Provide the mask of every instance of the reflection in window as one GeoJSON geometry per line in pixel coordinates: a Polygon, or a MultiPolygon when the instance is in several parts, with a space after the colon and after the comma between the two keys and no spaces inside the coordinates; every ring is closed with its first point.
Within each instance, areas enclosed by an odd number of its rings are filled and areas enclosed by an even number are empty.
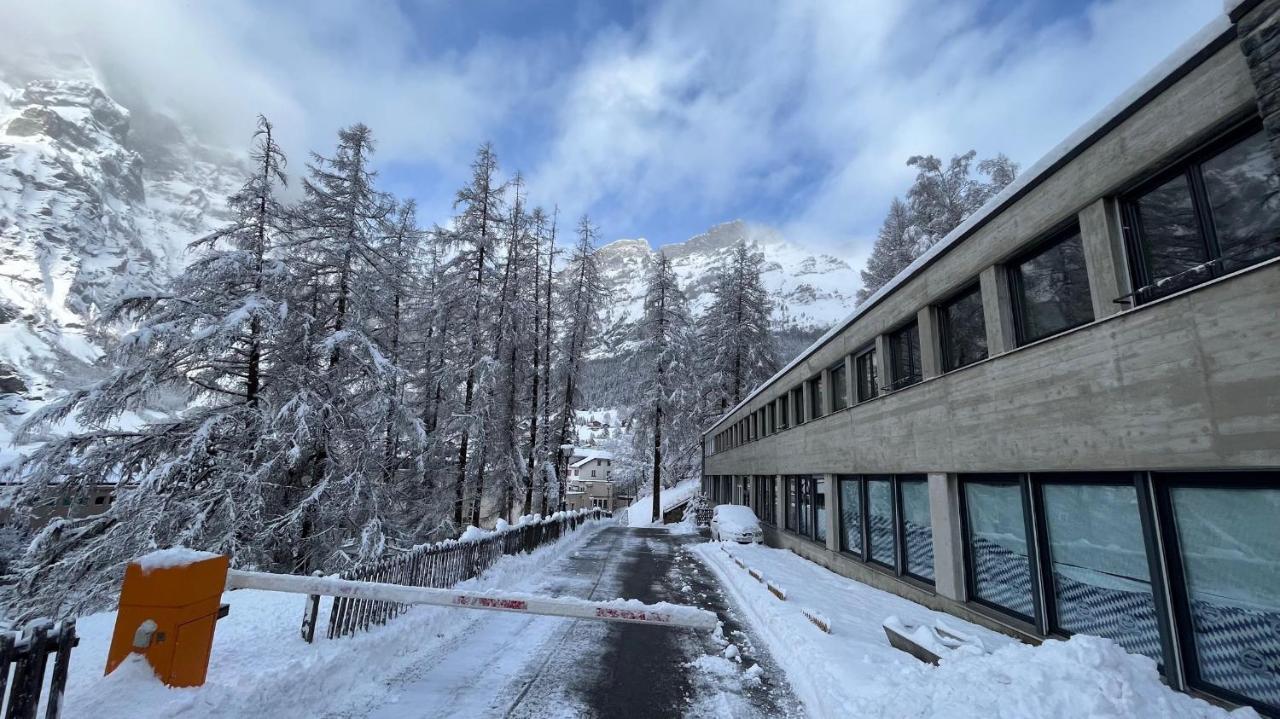
{"type": "Polygon", "coordinates": [[[857,478],[843,476],[839,477],[839,494],[841,526],[841,545],[844,550],[856,554],[862,554],[862,527],[861,516],[862,508],[860,482],[857,478]]]}
{"type": "Polygon", "coordinates": [[[893,518],[893,491],[890,478],[881,476],[872,476],[867,478],[868,504],[868,526],[870,538],[870,559],[892,567],[896,567],[896,535],[893,518]]]}
{"type": "Polygon", "coordinates": [[[1280,544],[1280,488],[1245,489],[1173,487],[1170,493],[1189,605],[1200,681],[1240,694],[1280,710],[1280,602],[1280,561],[1276,549],[1280,544]]]}
{"type": "Polygon", "coordinates": [[[1161,660],[1161,646],[1136,490],[1133,485],[1099,485],[1046,483],[1042,491],[1056,611],[1056,626],[1068,632],[1109,637],[1131,652],[1146,654],[1157,661],[1161,660]]]}
{"type": "Polygon", "coordinates": [[[795,481],[797,486],[798,502],[798,519],[796,530],[800,535],[812,535],[812,483],[808,477],[798,477],[795,481]]]}
{"type": "Polygon", "coordinates": [[[813,537],[817,541],[825,543],[827,537],[826,502],[827,480],[819,475],[813,479],[814,527],[813,537]]]}
{"type": "Polygon", "coordinates": [[[830,371],[832,398],[832,405],[833,411],[838,411],[847,407],[848,389],[845,364],[842,360],[842,362],[832,367],[830,371]]]}
{"type": "Polygon", "coordinates": [[[785,509],[786,513],[785,520],[785,528],[792,531],[796,530],[797,504],[796,485],[798,480],[794,477],[784,477],[785,509]]]}
{"type": "Polygon", "coordinates": [[[862,402],[877,397],[879,388],[874,349],[858,355],[855,359],[855,371],[857,375],[857,401],[862,402]]]}
{"type": "Polygon", "coordinates": [[[821,376],[816,376],[808,382],[810,393],[810,398],[809,419],[815,419],[824,416],[823,405],[823,385],[821,376]]]}
{"type": "Polygon", "coordinates": [[[950,302],[939,307],[939,313],[942,336],[944,365],[947,372],[984,359],[988,356],[986,332],[980,287],[975,286],[950,302]]]}
{"type": "Polygon", "coordinates": [[[1093,321],[1094,317],[1081,237],[1077,229],[1010,267],[1019,319],[1019,339],[1023,344],[1093,321]]]}
{"type": "Polygon", "coordinates": [[[1015,482],[1002,483],[964,482],[968,548],[971,562],[973,590],[976,597],[1030,619],[1034,617],[1033,587],[1028,551],[1028,546],[1021,485],[1015,482]]]}
{"type": "Polygon", "coordinates": [[[1217,242],[1223,259],[1223,272],[1231,272],[1280,254],[1280,180],[1275,171],[1270,150],[1263,134],[1257,133],[1203,163],[1202,170],[1217,242]]]}
{"type": "Polygon", "coordinates": [[[923,479],[909,479],[904,477],[899,479],[904,545],[906,557],[906,572],[917,577],[930,581],[934,580],[934,565],[933,540],[927,482],[923,479]]]}
{"type": "Polygon", "coordinates": [[[1198,224],[1187,175],[1180,174],[1135,200],[1133,204],[1142,229],[1146,265],[1151,281],[1160,285],[1148,291],[1144,297],[1152,298],[1168,294],[1203,281],[1211,276],[1207,265],[1199,271],[1187,272],[1193,268],[1201,267],[1209,258],[1209,252],[1198,224]]]}
{"type": "Polygon", "coordinates": [[[889,335],[892,381],[892,389],[900,389],[918,383],[922,378],[918,324],[913,322],[889,335]]]}

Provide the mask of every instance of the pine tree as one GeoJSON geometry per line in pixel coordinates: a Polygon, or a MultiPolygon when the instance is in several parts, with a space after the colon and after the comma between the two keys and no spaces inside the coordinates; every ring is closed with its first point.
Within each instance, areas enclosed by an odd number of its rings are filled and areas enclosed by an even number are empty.
{"type": "Polygon", "coordinates": [[[577,243],[571,253],[567,266],[560,274],[567,284],[560,289],[560,304],[564,312],[564,323],[559,360],[558,384],[560,397],[558,446],[555,477],[559,485],[556,494],[563,506],[564,490],[568,457],[565,451],[577,437],[574,427],[574,411],[580,399],[580,377],[586,354],[592,349],[597,323],[597,306],[604,294],[595,247],[598,231],[584,214],[579,221],[577,243]]]}
{"type": "Polygon", "coordinates": [[[116,501],[102,514],[80,518],[53,518],[36,536],[13,573],[19,616],[67,616],[98,609],[108,600],[127,561],[155,548],[182,544],[230,554],[240,564],[270,564],[272,543],[261,538],[261,526],[288,511],[275,488],[275,479],[290,462],[288,446],[279,440],[281,401],[289,394],[282,328],[291,319],[285,294],[289,278],[278,248],[288,230],[275,192],[284,182],[285,160],[266,118],[260,118],[251,158],[257,170],[228,203],[236,219],[229,225],[192,245],[200,252],[165,294],[126,297],[112,313],[140,323],[111,353],[114,370],[107,378],[48,405],[24,424],[20,437],[34,439],[38,430],[73,416],[84,430],[66,436],[50,437],[31,455],[5,468],[5,479],[23,482],[14,500],[20,512],[60,501],[71,504],[90,495],[93,484],[107,480],[116,484],[116,501]],[[126,414],[147,412],[158,397],[176,395],[187,401],[186,411],[135,426],[126,414]]]}
{"type": "Polygon", "coordinates": [[[698,327],[703,366],[701,374],[707,384],[707,404],[709,412],[717,415],[738,404],[749,391],[772,376],[777,370],[776,348],[771,327],[772,304],[762,281],[763,254],[740,240],[734,247],[726,265],[718,269],[712,281],[712,301],[700,318],[698,327]]]}
{"type": "Polygon", "coordinates": [[[637,346],[631,358],[632,367],[629,373],[633,380],[637,411],[631,465],[641,464],[636,460],[646,460],[652,491],[652,512],[655,520],[661,519],[661,491],[664,485],[673,484],[689,474],[698,457],[689,449],[697,445],[699,434],[696,418],[698,396],[688,381],[694,374],[691,364],[694,356],[695,336],[686,298],[679,287],[671,259],[660,251],[652,264],[647,278],[643,315],[637,329],[637,346]]]}
{"type": "Polygon", "coordinates": [[[863,287],[857,292],[857,302],[862,303],[917,258],[942,239],[1015,179],[1019,167],[1002,154],[977,164],[977,177],[972,170],[976,151],[972,151],[953,157],[946,165],[934,155],[917,155],[909,158],[907,164],[918,169],[917,177],[908,191],[906,204],[895,197],[862,275],[863,287]]]}

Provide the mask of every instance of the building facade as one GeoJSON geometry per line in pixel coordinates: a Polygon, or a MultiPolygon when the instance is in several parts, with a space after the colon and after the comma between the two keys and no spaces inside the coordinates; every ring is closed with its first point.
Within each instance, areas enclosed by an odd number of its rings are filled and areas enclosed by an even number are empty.
{"type": "Polygon", "coordinates": [[[1171,686],[1280,716],[1280,174],[1280,77],[1269,68],[1280,37],[1280,2],[1244,2],[1190,41],[1167,64],[1063,144],[718,422],[704,436],[704,491],[716,502],[750,504],[766,525],[766,539],[835,571],[1029,641],[1081,633],[1100,635],[1156,660],[1171,686]]]}
{"type": "Polygon", "coordinates": [[[612,512],[629,506],[634,497],[618,494],[612,476],[613,455],[606,451],[590,449],[579,449],[570,457],[569,464],[566,503],[569,509],[582,509],[599,508],[612,512]]]}

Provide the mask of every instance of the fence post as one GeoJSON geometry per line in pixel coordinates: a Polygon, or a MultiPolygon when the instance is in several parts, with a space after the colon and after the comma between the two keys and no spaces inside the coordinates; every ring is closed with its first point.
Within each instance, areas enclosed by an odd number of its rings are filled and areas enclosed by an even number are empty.
{"type": "Polygon", "coordinates": [[[71,649],[78,643],[76,635],[76,624],[74,620],[64,620],[60,625],[57,638],[55,663],[50,682],[49,697],[46,706],[46,719],[59,719],[68,674],[71,649]]]}
{"type": "MultiPolygon", "coordinates": [[[[304,615],[301,630],[302,639],[307,643],[313,643],[320,600],[320,595],[310,595],[307,600],[307,604],[304,610],[304,615]]],[[[320,577],[323,573],[319,570],[314,570],[313,576],[320,577]]]]}

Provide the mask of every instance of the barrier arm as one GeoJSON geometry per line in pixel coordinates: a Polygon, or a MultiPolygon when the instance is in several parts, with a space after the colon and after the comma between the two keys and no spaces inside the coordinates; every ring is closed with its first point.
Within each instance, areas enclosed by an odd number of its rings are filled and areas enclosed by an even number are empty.
{"type": "Polygon", "coordinates": [[[238,570],[229,570],[226,582],[226,589],[253,589],[312,595],[321,595],[409,604],[417,604],[497,611],[697,629],[711,631],[717,626],[718,618],[713,612],[693,607],[663,603],[650,605],[634,600],[591,601],[572,598],[543,597],[526,594],[417,587],[328,577],[300,576],[238,570]]]}

